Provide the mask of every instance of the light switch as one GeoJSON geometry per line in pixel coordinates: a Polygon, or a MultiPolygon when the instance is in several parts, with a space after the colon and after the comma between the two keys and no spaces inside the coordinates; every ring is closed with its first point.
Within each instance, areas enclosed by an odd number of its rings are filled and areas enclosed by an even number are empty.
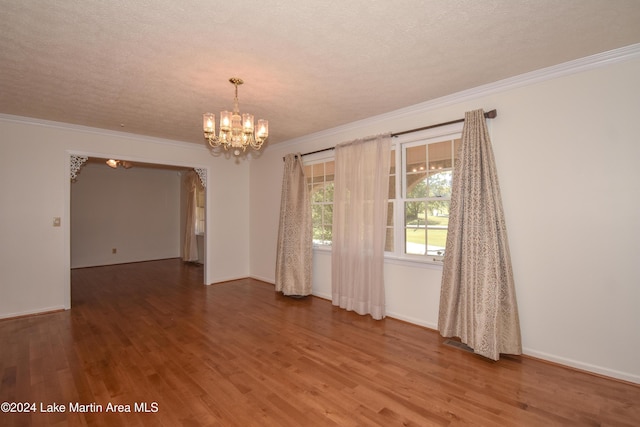
{"type": "Polygon", "coordinates": [[[60,227],[61,225],[61,218],[59,217],[54,217],[53,222],[53,226],[56,227],[60,227]]]}

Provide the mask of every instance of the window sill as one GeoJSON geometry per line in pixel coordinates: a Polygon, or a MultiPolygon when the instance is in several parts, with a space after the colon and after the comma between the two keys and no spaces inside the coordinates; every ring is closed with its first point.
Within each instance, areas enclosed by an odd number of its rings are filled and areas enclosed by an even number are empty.
{"type": "MultiPolygon", "coordinates": [[[[432,258],[404,257],[396,256],[385,253],[384,259],[386,264],[398,265],[416,268],[424,268],[429,269],[442,270],[443,265],[443,261],[433,260],[432,258]]],[[[331,254],[331,246],[327,245],[314,245],[312,250],[316,253],[321,253],[327,255],[331,254]]]]}
{"type": "Polygon", "coordinates": [[[435,260],[431,257],[425,258],[402,257],[386,254],[385,255],[385,264],[390,264],[413,267],[416,268],[424,268],[429,269],[442,270],[443,262],[438,260],[435,260]]]}

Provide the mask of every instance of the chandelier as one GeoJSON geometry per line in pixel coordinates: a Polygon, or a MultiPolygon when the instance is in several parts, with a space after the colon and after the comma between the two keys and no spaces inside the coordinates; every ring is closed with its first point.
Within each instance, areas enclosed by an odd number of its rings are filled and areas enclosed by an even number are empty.
{"type": "Polygon", "coordinates": [[[246,150],[249,146],[255,150],[259,150],[268,137],[268,121],[262,119],[258,120],[257,127],[254,128],[254,116],[250,114],[240,114],[238,100],[238,86],[244,83],[242,79],[233,77],[228,80],[235,86],[234,108],[233,112],[223,111],[220,114],[220,120],[219,124],[220,128],[218,135],[216,135],[215,128],[215,114],[211,113],[203,113],[203,125],[204,137],[210,147],[214,149],[222,146],[225,150],[232,149],[235,156],[238,156],[246,150]]]}

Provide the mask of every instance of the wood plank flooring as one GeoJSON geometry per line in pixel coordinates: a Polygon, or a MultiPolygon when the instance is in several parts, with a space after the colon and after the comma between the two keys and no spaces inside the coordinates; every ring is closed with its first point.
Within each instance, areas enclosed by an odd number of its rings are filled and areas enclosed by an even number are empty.
{"type": "Polygon", "coordinates": [[[495,363],[445,344],[437,332],[391,319],[378,321],[333,307],[329,301],[311,297],[297,300],[276,293],[272,285],[249,279],[203,287],[201,267],[182,263],[179,259],[72,270],[72,309],[64,312],[0,321],[0,402],[36,403],[36,413],[0,413],[1,426],[55,425],[102,426],[412,426],[468,425],[499,426],[585,425],[640,426],[640,387],[610,380],[526,358],[506,357],[495,363]],[[130,413],[108,411],[129,408],[130,413]],[[41,412],[49,408],[66,412],[41,412]]]}

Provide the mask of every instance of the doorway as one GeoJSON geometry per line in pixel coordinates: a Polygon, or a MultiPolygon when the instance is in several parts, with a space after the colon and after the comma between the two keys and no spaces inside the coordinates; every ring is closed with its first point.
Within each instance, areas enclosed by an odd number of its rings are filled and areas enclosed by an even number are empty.
{"type": "MultiPolygon", "coordinates": [[[[117,164],[110,166],[106,164],[109,159],[99,156],[89,156],[69,188],[69,260],[69,270],[79,268],[150,261],[161,259],[182,258],[185,229],[186,198],[184,188],[184,177],[193,167],[125,160],[118,160],[117,164]]],[[[204,254],[197,259],[202,263],[200,282],[205,284],[206,258],[204,254]]],[[[198,250],[207,251],[203,229],[198,250]]],[[[202,214],[206,215],[206,197],[202,206],[202,214]]],[[[71,308],[71,295],[68,296],[68,308],[71,308]]],[[[69,275],[69,292],[71,288],[71,279],[69,275]]]]}

